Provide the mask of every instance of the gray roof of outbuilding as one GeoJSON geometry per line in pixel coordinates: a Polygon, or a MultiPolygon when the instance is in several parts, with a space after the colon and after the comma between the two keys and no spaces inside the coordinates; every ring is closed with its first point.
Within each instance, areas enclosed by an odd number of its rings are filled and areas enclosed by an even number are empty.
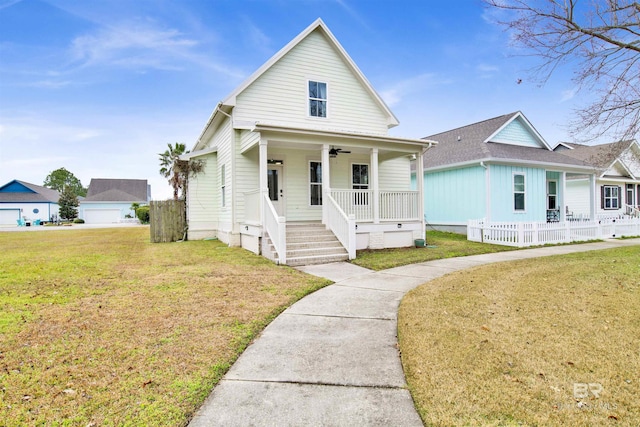
{"type": "Polygon", "coordinates": [[[497,161],[495,160],[556,164],[583,167],[588,166],[583,160],[572,158],[544,148],[527,147],[502,143],[485,142],[501,128],[521,112],[515,112],[444,132],[428,136],[423,139],[438,141],[438,144],[428,149],[424,157],[424,165],[425,169],[445,167],[451,165],[470,163],[476,161],[497,161]]]}
{"type": "Polygon", "coordinates": [[[83,201],[92,202],[148,202],[148,189],[147,180],[129,179],[97,179],[95,178],[91,180],[88,190],[87,195],[83,201]]]}
{"type": "Polygon", "coordinates": [[[59,199],[60,195],[58,191],[45,187],[18,180],[14,180],[25,187],[33,191],[35,193],[21,192],[0,192],[0,202],[10,203],[11,202],[19,203],[26,202],[44,202],[57,203],[59,199]]]}

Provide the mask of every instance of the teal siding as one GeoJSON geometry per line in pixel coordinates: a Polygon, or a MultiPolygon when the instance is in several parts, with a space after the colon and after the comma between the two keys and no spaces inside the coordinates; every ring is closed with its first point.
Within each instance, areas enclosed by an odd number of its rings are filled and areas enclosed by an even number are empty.
{"type": "Polygon", "coordinates": [[[542,221],[546,221],[546,173],[544,169],[512,166],[490,165],[491,211],[491,220],[501,222],[542,221]],[[519,172],[525,174],[525,212],[514,212],[513,179],[514,172],[519,172]]]}
{"type": "Polygon", "coordinates": [[[537,148],[544,147],[543,143],[538,140],[525,126],[521,119],[518,118],[510,123],[494,137],[491,141],[494,142],[537,148]]]}
{"type": "MultiPolygon", "coordinates": [[[[465,223],[470,219],[479,219],[485,217],[486,205],[485,188],[485,170],[481,165],[454,170],[425,173],[425,215],[428,223],[439,224],[452,224],[465,223]]],[[[415,180],[411,183],[415,186],[415,180]]]]}

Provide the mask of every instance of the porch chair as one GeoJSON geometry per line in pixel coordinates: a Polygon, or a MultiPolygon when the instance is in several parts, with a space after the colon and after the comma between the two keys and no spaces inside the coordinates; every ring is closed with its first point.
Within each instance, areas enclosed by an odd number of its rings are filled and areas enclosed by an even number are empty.
{"type": "Polygon", "coordinates": [[[19,227],[24,226],[26,225],[25,220],[21,218],[19,219],[17,219],[17,224],[19,227]]]}

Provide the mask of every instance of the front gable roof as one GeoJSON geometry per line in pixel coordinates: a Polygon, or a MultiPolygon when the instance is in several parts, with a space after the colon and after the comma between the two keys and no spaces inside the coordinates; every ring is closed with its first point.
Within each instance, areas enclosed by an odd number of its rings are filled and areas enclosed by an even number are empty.
{"type": "Polygon", "coordinates": [[[58,191],[52,189],[37,185],[18,180],[14,180],[0,187],[0,202],[4,202],[6,203],[13,202],[17,203],[24,202],[42,202],[57,203],[60,196],[58,191]]]}
{"type": "Polygon", "coordinates": [[[203,148],[201,144],[206,139],[205,135],[210,134],[212,129],[226,117],[230,117],[231,110],[236,106],[238,96],[244,92],[269,70],[306,39],[314,32],[320,33],[371,98],[386,118],[386,126],[390,128],[398,125],[399,121],[355,63],[328,28],[321,18],[318,18],[260,67],[218,104],[215,108],[200,135],[194,147],[194,151],[203,148]]]}
{"type": "Polygon", "coordinates": [[[251,75],[247,79],[222,101],[222,105],[235,106],[237,96],[254,82],[270,68],[281,59],[310,34],[315,31],[320,31],[325,37],[357,78],[388,117],[388,123],[390,128],[399,124],[398,120],[367,79],[325,24],[320,17],[310,25],[273,56],[257,70],[251,75]]]}
{"type": "Polygon", "coordinates": [[[584,161],[600,171],[600,177],[611,176],[627,176],[635,179],[640,177],[640,146],[636,140],[626,140],[611,143],[588,146],[582,144],[566,143],[573,149],[562,151],[562,154],[569,157],[579,159],[584,161]]]}
{"type": "Polygon", "coordinates": [[[436,169],[482,161],[499,161],[517,163],[537,163],[555,165],[565,165],[584,169],[588,166],[584,161],[567,157],[553,151],[522,113],[518,111],[430,136],[424,139],[438,141],[437,145],[429,149],[424,158],[424,169],[436,169]]]}
{"type": "Polygon", "coordinates": [[[86,198],[82,202],[148,202],[148,189],[147,180],[129,179],[91,179],[86,198]]]}

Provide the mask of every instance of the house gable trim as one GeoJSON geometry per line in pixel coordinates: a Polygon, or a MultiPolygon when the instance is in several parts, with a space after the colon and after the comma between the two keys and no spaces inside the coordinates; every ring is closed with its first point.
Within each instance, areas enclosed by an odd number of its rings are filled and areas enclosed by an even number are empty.
{"type": "Polygon", "coordinates": [[[236,98],[242,92],[270,68],[310,34],[317,29],[321,30],[324,35],[333,47],[369,93],[387,117],[387,124],[389,128],[399,125],[399,121],[379,95],[364,75],[328,28],[321,18],[319,18],[299,34],[251,75],[229,95],[225,99],[221,104],[232,107],[236,105],[236,98]]]}
{"type": "MultiPolygon", "coordinates": [[[[487,143],[492,142],[495,137],[517,119],[521,119],[521,121],[525,128],[542,146],[541,148],[545,148],[550,151],[553,151],[550,146],[542,136],[538,132],[535,128],[522,113],[519,111],[514,115],[495,131],[486,139],[483,142],[487,143]]],[[[499,140],[495,142],[501,143],[499,140]]]]}

